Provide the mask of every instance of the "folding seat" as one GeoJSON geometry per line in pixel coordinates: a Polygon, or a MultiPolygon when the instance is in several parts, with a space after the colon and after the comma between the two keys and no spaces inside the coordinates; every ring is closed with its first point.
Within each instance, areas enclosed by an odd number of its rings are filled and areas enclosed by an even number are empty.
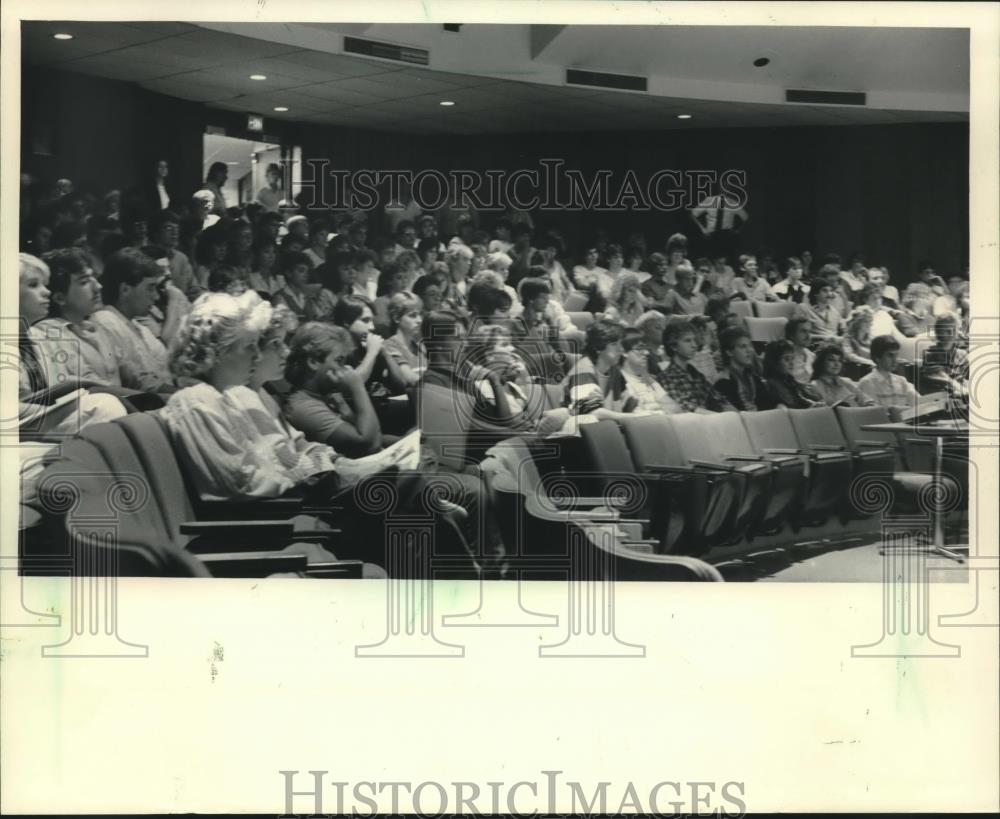
{"type": "Polygon", "coordinates": [[[434,456],[439,467],[456,472],[467,472],[470,466],[482,460],[487,449],[499,441],[511,436],[515,429],[497,424],[477,413],[475,398],[464,392],[434,385],[419,385],[415,392],[417,416],[417,425],[421,429],[426,447],[434,456]]]}
{"type": "Polygon", "coordinates": [[[576,328],[584,332],[588,326],[593,323],[595,319],[593,313],[585,311],[566,311],[576,328]]]}
{"type": "MultiPolygon", "coordinates": [[[[895,466],[895,448],[884,447],[856,448],[851,446],[845,437],[832,407],[817,407],[808,409],[788,410],[788,414],[797,438],[800,449],[814,451],[849,452],[852,460],[852,480],[863,474],[892,474],[895,466]]],[[[856,505],[850,504],[848,497],[848,503],[842,508],[843,516],[865,517],[864,513],[859,515],[856,505]]]]}
{"type": "Polygon", "coordinates": [[[730,302],[729,308],[729,312],[733,313],[743,320],[754,316],[752,304],[749,300],[745,300],[735,299],[730,302]]]}
{"type": "MultiPolygon", "coordinates": [[[[538,531],[545,540],[547,547],[546,553],[561,558],[558,563],[551,559],[546,563],[540,560],[537,567],[552,569],[558,567],[563,578],[573,565],[586,567],[590,574],[585,578],[569,578],[585,580],[609,579],[627,581],[699,581],[720,582],[724,579],[715,568],[694,557],[678,555],[651,554],[635,550],[629,541],[621,539],[616,530],[618,523],[612,520],[596,520],[580,516],[558,519],[550,514],[538,522],[543,525],[538,531]],[[583,549],[585,554],[568,553],[573,549],[583,549]]],[[[505,474],[498,477],[494,482],[500,508],[512,510],[516,509],[522,495],[512,475],[505,474]]]]}
{"type": "Polygon", "coordinates": [[[745,530],[748,540],[759,534],[772,534],[780,530],[788,519],[802,492],[804,466],[796,456],[763,455],[755,451],[738,413],[724,412],[705,414],[692,413],[672,416],[671,420],[685,456],[691,463],[700,462],[719,467],[727,465],[744,479],[743,500],[734,527],[745,530]]]}
{"type": "Polygon", "coordinates": [[[787,319],[779,317],[762,318],[756,317],[746,317],[745,323],[752,342],[756,345],[764,345],[770,342],[783,339],[787,322],[787,319]]]}
{"type": "Polygon", "coordinates": [[[566,312],[574,313],[583,311],[590,299],[590,294],[574,290],[568,294],[562,306],[566,312]]]}
{"type": "MultiPolygon", "coordinates": [[[[76,576],[264,576],[279,572],[296,572],[306,569],[306,556],[287,553],[260,552],[244,555],[224,554],[216,563],[214,555],[204,555],[199,559],[186,549],[177,547],[166,531],[161,511],[144,475],[133,472],[116,472],[95,441],[77,438],[65,443],[58,458],[47,468],[39,483],[39,498],[42,512],[64,554],[72,558],[76,576]]],[[[108,424],[90,428],[112,427],[108,424]]]]}
{"type": "MultiPolygon", "coordinates": [[[[894,453],[894,467],[892,477],[897,491],[897,497],[904,503],[912,506],[914,495],[933,478],[935,469],[932,437],[920,438],[915,430],[913,434],[900,435],[892,431],[863,429],[867,426],[892,423],[887,409],[880,407],[836,407],[836,414],[842,430],[851,448],[859,450],[878,449],[888,449],[894,453]]],[[[967,442],[953,442],[945,445],[942,474],[954,481],[962,498],[968,498],[968,476],[969,464],[967,442]]]]}
{"type": "Polygon", "coordinates": [[[832,511],[843,507],[846,502],[852,474],[852,459],[850,453],[834,451],[821,451],[805,448],[801,449],[786,408],[764,411],[740,413],[754,449],[761,454],[794,456],[800,458],[805,468],[805,483],[798,507],[791,519],[794,525],[815,525],[823,523],[832,511]]]}
{"type": "Polygon", "coordinates": [[[738,541],[744,533],[734,526],[742,501],[743,479],[727,465],[720,468],[698,463],[692,464],[685,459],[670,418],[661,414],[619,419],[636,468],[641,472],[658,473],[674,472],[689,475],[691,502],[685,505],[686,521],[682,539],[690,553],[703,553],[718,545],[738,541]]]}
{"type": "MultiPolygon", "coordinates": [[[[206,521],[198,519],[164,428],[152,414],[134,414],[110,424],[99,424],[84,430],[82,438],[97,449],[106,465],[104,470],[107,482],[126,479],[134,491],[146,492],[148,500],[139,508],[121,516],[119,534],[123,542],[140,545],[152,553],[165,549],[201,554],[214,573],[223,569],[245,576],[240,553],[255,552],[246,559],[250,571],[288,571],[270,568],[265,553],[292,547],[299,551],[294,557],[303,557],[310,551],[308,543],[329,547],[337,533],[333,530],[316,528],[316,522],[307,518],[289,519],[238,518],[226,521],[206,521]],[[308,531],[303,524],[312,526],[308,531]]],[[[307,570],[313,576],[361,576],[361,561],[311,563],[307,570]]]]}
{"type": "Polygon", "coordinates": [[[621,493],[625,500],[620,509],[623,517],[648,521],[646,532],[649,537],[659,542],[661,553],[699,548],[699,544],[684,541],[686,510],[690,506],[693,482],[690,474],[642,472],[636,468],[621,429],[615,421],[606,420],[581,426],[580,430],[586,461],[586,469],[592,477],[583,484],[595,487],[592,494],[608,497],[621,493]],[[641,481],[641,487],[634,484],[635,480],[641,481]]]}
{"type": "Polygon", "coordinates": [[[763,318],[782,318],[786,320],[790,320],[794,313],[796,306],[793,302],[784,301],[774,302],[766,302],[757,301],[752,302],[756,317],[763,318]]]}

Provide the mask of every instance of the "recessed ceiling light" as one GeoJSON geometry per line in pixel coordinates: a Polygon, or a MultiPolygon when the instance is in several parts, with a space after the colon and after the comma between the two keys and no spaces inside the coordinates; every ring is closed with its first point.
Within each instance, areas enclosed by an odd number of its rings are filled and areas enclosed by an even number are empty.
{"type": "Polygon", "coordinates": [[[72,40],[74,37],[74,35],[67,33],[56,33],[52,35],[54,39],[61,40],[72,40]]]}
{"type": "Polygon", "coordinates": [[[442,106],[448,107],[453,106],[456,104],[452,101],[445,100],[438,103],[442,106]]]}
{"type": "Polygon", "coordinates": [[[686,120],[692,118],[692,115],[688,114],[678,114],[676,118],[686,120]]]}
{"type": "Polygon", "coordinates": [[[284,106],[277,106],[272,109],[277,112],[286,112],[290,109],[284,106]]]}
{"type": "Polygon", "coordinates": [[[770,63],[770,59],[765,57],[759,57],[752,62],[755,67],[762,67],[766,66],[770,63]]]}
{"type": "Polygon", "coordinates": [[[238,165],[241,164],[237,161],[227,161],[226,164],[232,166],[238,165]]]}
{"type": "Polygon", "coordinates": [[[263,81],[267,79],[266,75],[260,74],[253,74],[249,76],[249,79],[256,81],[263,81]]]}

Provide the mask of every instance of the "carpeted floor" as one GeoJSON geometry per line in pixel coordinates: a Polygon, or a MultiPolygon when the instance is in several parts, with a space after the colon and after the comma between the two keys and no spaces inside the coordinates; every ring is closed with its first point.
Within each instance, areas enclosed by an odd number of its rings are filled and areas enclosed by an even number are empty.
{"type": "MultiPolygon", "coordinates": [[[[853,539],[845,541],[805,544],[762,551],[716,565],[727,582],[770,581],[789,582],[882,582],[886,558],[879,554],[880,537],[874,536],[863,540],[853,539]]],[[[947,569],[930,573],[931,582],[967,582],[968,574],[964,564],[947,560],[947,569]]],[[[965,543],[960,534],[946,537],[946,543],[965,543]]],[[[956,547],[959,554],[968,554],[967,547],[956,547]]],[[[934,557],[934,565],[946,563],[945,559],[934,557]]]]}

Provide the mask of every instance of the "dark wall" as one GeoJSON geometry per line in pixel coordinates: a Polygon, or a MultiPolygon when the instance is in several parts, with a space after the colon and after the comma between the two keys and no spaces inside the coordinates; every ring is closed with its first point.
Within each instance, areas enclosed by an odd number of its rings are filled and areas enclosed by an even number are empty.
{"type": "MultiPolygon", "coordinates": [[[[475,138],[463,137],[438,143],[434,160],[451,169],[538,168],[542,158],[559,158],[588,176],[600,169],[610,169],[619,186],[626,170],[632,167],[642,183],[659,169],[746,171],[749,219],[739,239],[737,247],[755,252],[768,247],[778,259],[810,248],[816,257],[835,251],[845,259],[855,250],[865,253],[869,262],[888,265],[895,281],[908,281],[921,260],[930,259],[943,271],[959,272],[968,259],[968,128],[966,124],[905,124],[890,126],[703,130],[661,132],[505,135],[475,138]]],[[[555,213],[538,214],[538,220],[560,227],[571,238],[584,242],[597,226],[606,227],[623,240],[630,230],[644,229],[652,248],[678,229],[695,241],[700,234],[685,212],[555,213]]],[[[693,251],[705,249],[696,242],[693,251]]]]}
{"type": "MultiPolygon", "coordinates": [[[[920,260],[929,259],[945,272],[960,271],[968,256],[968,128],[966,124],[913,124],[865,127],[692,130],[688,131],[506,134],[479,136],[421,136],[265,120],[265,135],[302,148],[303,158],[329,158],[330,167],[342,169],[538,169],[540,158],[557,158],[587,175],[608,168],[619,186],[625,172],[633,168],[641,183],[658,169],[746,171],[750,220],[739,240],[739,250],[769,248],[777,258],[811,248],[814,254],[864,252],[870,261],[888,265],[896,282],[909,280],[920,260]]],[[[149,92],[131,84],[55,71],[26,68],[22,76],[23,168],[49,184],[62,175],[99,192],[136,183],[154,158],[164,156],[171,162],[173,182],[183,194],[197,189],[202,175],[202,137],[206,126],[222,127],[229,136],[261,138],[245,131],[246,114],[219,110],[149,92]]],[[[676,229],[696,238],[698,233],[684,212],[653,211],[624,213],[563,211],[538,215],[538,222],[560,227],[575,246],[586,241],[600,225],[623,238],[631,230],[643,230],[654,247],[676,229]]]]}

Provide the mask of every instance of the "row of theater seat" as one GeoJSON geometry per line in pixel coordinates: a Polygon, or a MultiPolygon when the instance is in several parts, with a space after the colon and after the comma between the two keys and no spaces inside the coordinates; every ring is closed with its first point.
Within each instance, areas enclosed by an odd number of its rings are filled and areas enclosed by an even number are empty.
{"type": "MultiPolygon", "coordinates": [[[[863,427],[890,421],[882,408],[820,408],[802,410],[639,417],[581,425],[579,438],[552,439],[542,442],[521,438],[504,441],[491,451],[504,463],[505,477],[495,482],[519,528],[509,537],[532,551],[551,534],[548,516],[571,507],[579,517],[615,509],[619,519],[636,524],[657,553],[699,555],[710,561],[752,548],[874,532],[880,527],[879,514],[916,509],[918,496],[933,480],[933,466],[926,440],[898,440],[893,432],[864,432],[863,427]],[[872,494],[893,499],[882,507],[870,503],[872,494]]],[[[958,451],[946,457],[945,493],[957,508],[967,496],[967,459],[958,451]]]]}

